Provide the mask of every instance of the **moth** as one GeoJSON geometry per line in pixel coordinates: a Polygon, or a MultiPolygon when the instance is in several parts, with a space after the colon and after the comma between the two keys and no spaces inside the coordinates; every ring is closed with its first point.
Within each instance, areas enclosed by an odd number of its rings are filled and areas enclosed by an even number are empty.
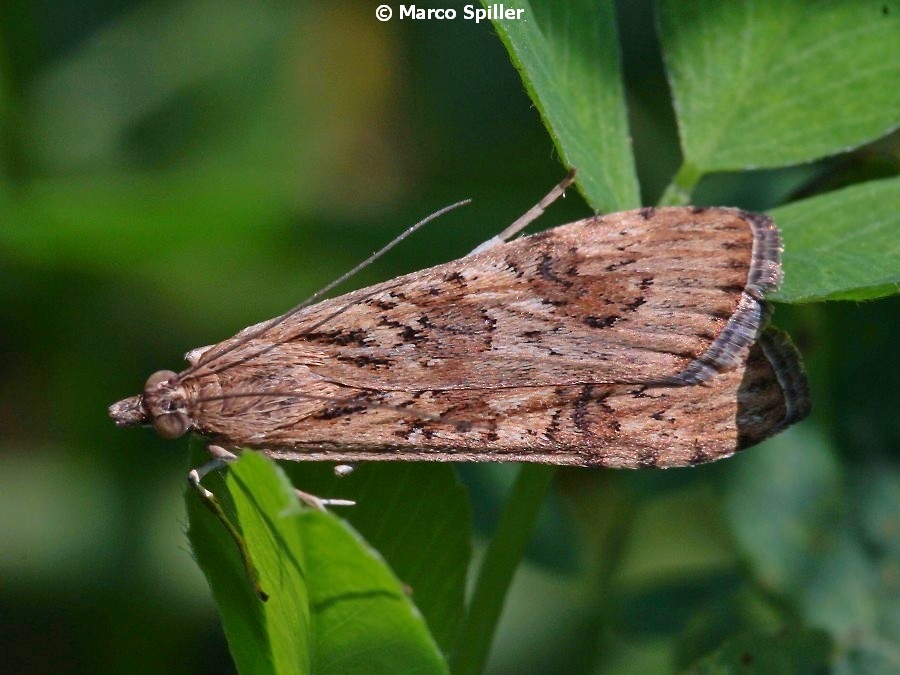
{"type": "MultiPolygon", "coordinates": [[[[161,370],[149,376],[142,393],[114,403],[108,411],[118,426],[150,425],[166,439],[193,432],[207,439],[211,461],[189,472],[189,481],[237,544],[249,579],[261,600],[266,598],[240,533],[200,480],[248,447],[276,459],[351,463],[361,461],[517,461],[593,467],[676,467],[710,462],[755,444],[805,417],[810,409],[807,381],[798,353],[784,333],[767,326],[771,310],[763,295],[780,285],[782,244],[778,229],[768,216],[730,208],[650,208],[590,217],[529,236],[514,238],[574,181],[574,171],[519,220],[463,258],[316,303],[308,301],[278,317],[247,328],[222,343],[189,351],[183,372],[161,370]]],[[[327,502],[298,491],[299,496],[319,508],[327,502]]],[[[412,227],[374,257],[431,219],[412,227]]]]}
{"type": "MultiPolygon", "coordinates": [[[[769,216],[730,208],[649,208],[590,217],[506,242],[561,194],[573,179],[572,174],[520,220],[466,257],[290,311],[215,345],[188,352],[188,367],[180,373],[164,370],[150,376],[142,393],[112,404],[109,414],[119,426],[149,425],[167,439],[193,432],[208,440],[216,467],[247,447],[277,459],[320,461],[516,461],[599,467],[670,467],[692,465],[723,458],[775,434],[809,414],[808,389],[800,358],[785,334],[767,326],[770,309],[763,296],[781,282],[781,237],[769,216]]],[[[205,469],[191,476],[198,485],[205,469]]]]}

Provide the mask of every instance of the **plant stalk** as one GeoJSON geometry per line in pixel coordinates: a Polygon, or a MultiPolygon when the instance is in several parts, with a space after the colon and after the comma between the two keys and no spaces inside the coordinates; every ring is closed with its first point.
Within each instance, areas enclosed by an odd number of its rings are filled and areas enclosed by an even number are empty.
{"type": "Polygon", "coordinates": [[[659,206],[684,206],[690,204],[693,192],[703,173],[700,169],[689,163],[684,161],[670,183],[665,190],[658,203],[659,206]]]}
{"type": "Polygon", "coordinates": [[[541,503],[555,473],[555,467],[535,464],[522,464],[493,538],[482,561],[466,617],[457,640],[453,668],[454,675],[477,675],[483,672],[508,590],[531,534],[541,503]]]}

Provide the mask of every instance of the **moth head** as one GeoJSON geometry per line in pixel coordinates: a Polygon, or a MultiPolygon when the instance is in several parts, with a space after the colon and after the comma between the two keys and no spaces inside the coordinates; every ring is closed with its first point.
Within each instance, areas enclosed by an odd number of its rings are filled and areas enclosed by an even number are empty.
{"type": "Polygon", "coordinates": [[[190,429],[192,424],[190,418],[184,409],[184,394],[176,372],[166,370],[162,370],[154,373],[149,377],[145,385],[142,400],[142,406],[145,413],[145,422],[149,420],[155,431],[163,438],[172,439],[180,437],[190,429]]]}

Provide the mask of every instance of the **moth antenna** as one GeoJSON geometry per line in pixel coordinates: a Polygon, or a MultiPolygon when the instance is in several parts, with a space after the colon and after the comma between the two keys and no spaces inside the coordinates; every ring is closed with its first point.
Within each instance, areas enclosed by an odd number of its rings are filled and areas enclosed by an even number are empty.
{"type": "Polygon", "coordinates": [[[324,295],[349,279],[384,255],[397,245],[428,223],[445,214],[460,207],[471,203],[471,199],[466,199],[447,206],[429,215],[408,228],[380,249],[358,264],[350,270],[314,293],[301,303],[285,313],[266,322],[257,329],[246,335],[240,340],[222,349],[211,348],[198,359],[197,363],[192,366],[185,372],[185,376],[258,337],[290,318],[317,301],[324,295]]]}
{"type": "Polygon", "coordinates": [[[254,398],[268,396],[290,398],[299,398],[330,403],[347,405],[358,404],[366,408],[388,410],[400,413],[423,420],[455,426],[469,429],[474,428],[494,429],[494,424],[482,422],[474,422],[425,412],[412,407],[407,407],[369,401],[361,401],[355,398],[338,398],[292,391],[276,391],[269,390],[257,392],[238,392],[204,397],[197,399],[195,403],[201,403],[239,398],[254,398]]]}

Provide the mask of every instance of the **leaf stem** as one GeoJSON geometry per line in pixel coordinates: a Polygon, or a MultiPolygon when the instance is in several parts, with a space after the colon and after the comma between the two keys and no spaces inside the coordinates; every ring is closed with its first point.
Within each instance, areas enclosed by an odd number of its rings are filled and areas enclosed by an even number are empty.
{"type": "Polygon", "coordinates": [[[522,464],[493,538],[482,561],[466,617],[457,640],[453,672],[457,675],[478,675],[483,671],[490,649],[507,592],[532,531],[541,503],[555,473],[555,467],[535,464],[522,464]]]}
{"type": "Polygon", "coordinates": [[[703,171],[686,161],[683,162],[670,183],[665,190],[658,203],[659,206],[683,206],[689,204],[691,200],[693,191],[703,174],[703,171]]]}

